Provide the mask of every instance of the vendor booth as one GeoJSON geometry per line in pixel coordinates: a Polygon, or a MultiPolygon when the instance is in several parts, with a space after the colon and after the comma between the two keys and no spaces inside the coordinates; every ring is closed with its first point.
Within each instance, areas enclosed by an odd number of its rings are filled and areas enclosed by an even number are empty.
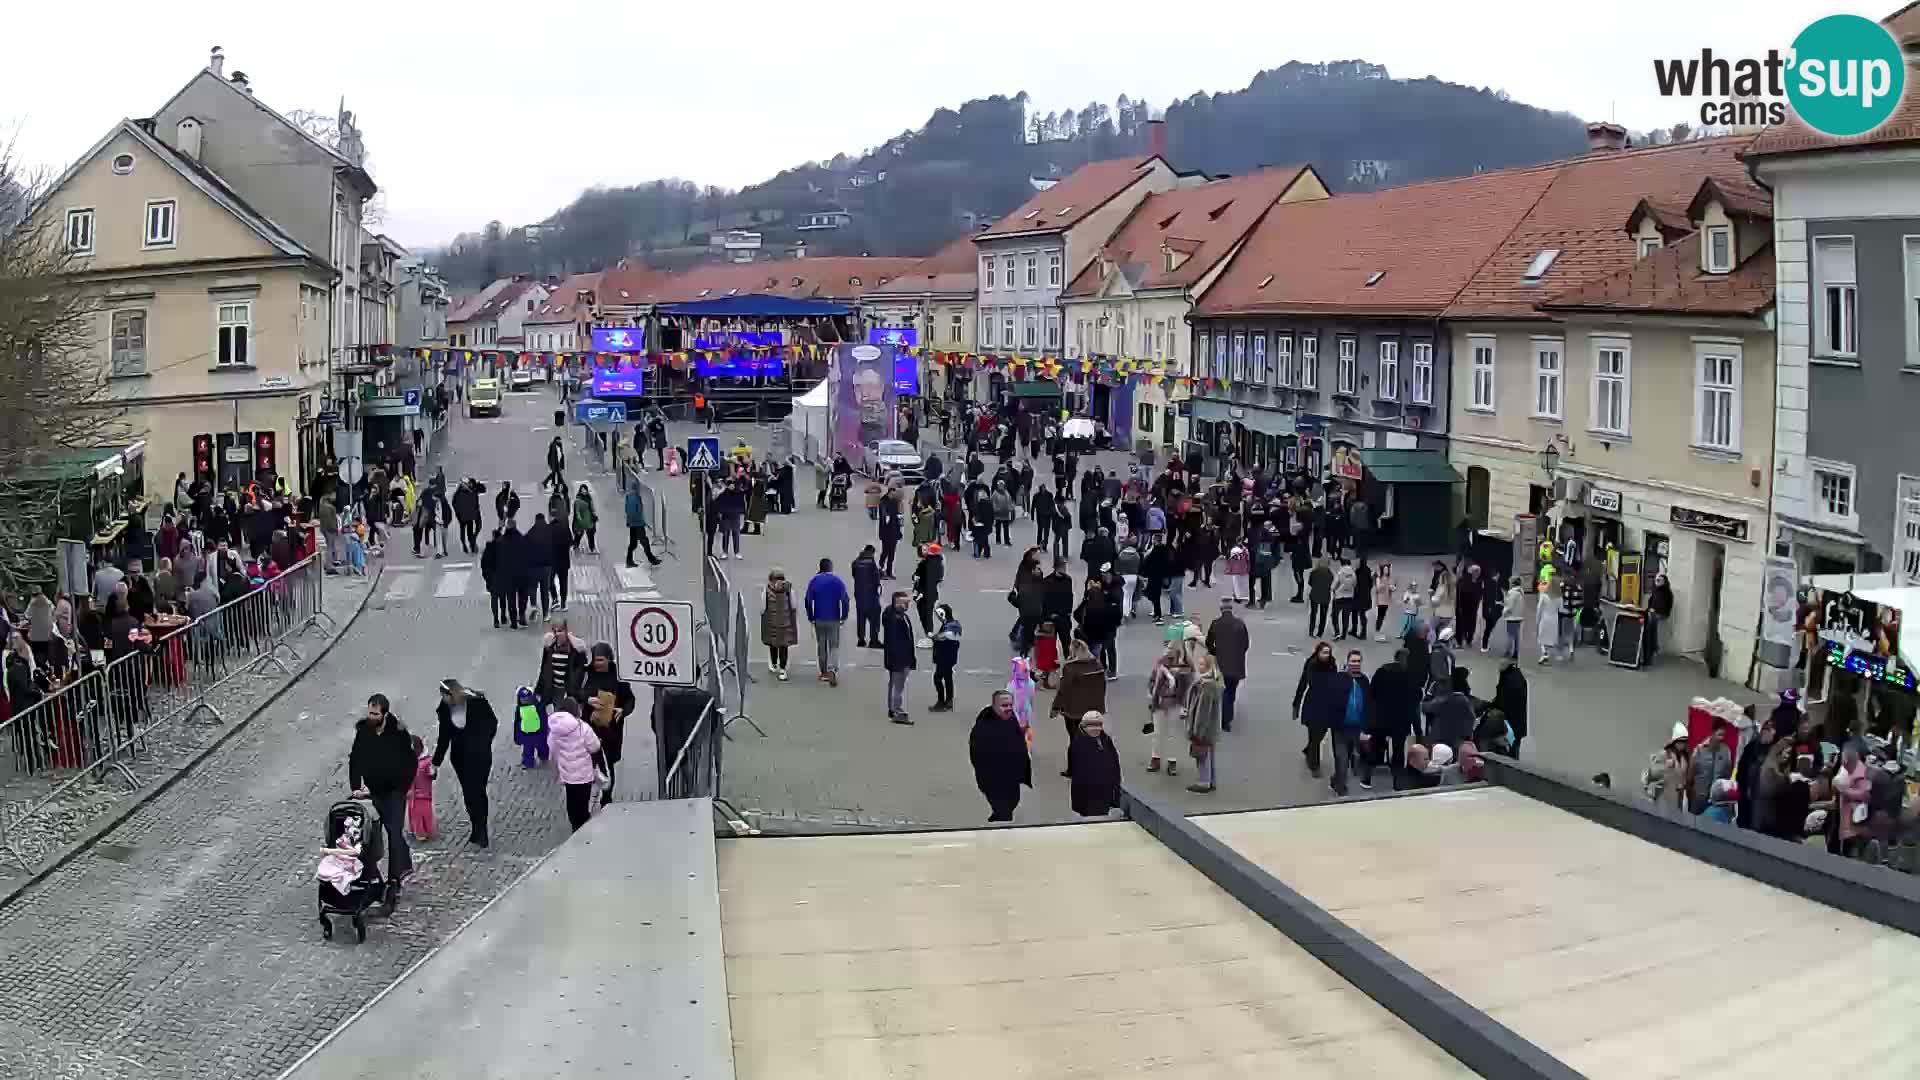
{"type": "Polygon", "coordinates": [[[1376,543],[1390,551],[1403,554],[1442,554],[1456,549],[1452,485],[1460,481],[1442,451],[1410,449],[1365,449],[1354,451],[1336,448],[1331,466],[1335,479],[1360,481],[1361,496],[1373,507],[1378,529],[1376,543]]]}
{"type": "Polygon", "coordinates": [[[804,459],[814,461],[830,459],[830,387],[824,380],[802,395],[795,398],[786,423],[792,433],[791,445],[804,459]]]}

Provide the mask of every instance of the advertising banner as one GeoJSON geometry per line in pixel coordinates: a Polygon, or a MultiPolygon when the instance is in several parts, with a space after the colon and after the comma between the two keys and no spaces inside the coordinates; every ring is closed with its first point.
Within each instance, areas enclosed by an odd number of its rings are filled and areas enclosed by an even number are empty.
{"type": "Polygon", "coordinates": [[[590,332],[592,349],[597,352],[645,352],[645,328],[629,327],[617,327],[607,328],[595,327],[590,332]]]}
{"type": "Polygon", "coordinates": [[[827,378],[832,411],[833,449],[848,456],[849,460],[858,460],[862,447],[869,442],[896,437],[898,395],[894,383],[896,352],[891,345],[844,344],[835,347],[830,358],[827,378]]]}
{"type": "Polygon", "coordinates": [[[626,370],[613,370],[599,369],[594,372],[591,381],[591,396],[598,398],[638,396],[643,393],[644,376],[641,368],[626,370]]]}

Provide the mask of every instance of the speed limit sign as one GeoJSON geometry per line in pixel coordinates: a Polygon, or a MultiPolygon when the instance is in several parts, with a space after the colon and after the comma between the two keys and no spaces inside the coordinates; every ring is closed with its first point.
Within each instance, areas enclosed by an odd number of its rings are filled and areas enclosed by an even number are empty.
{"type": "Polygon", "coordinates": [[[691,685],[694,681],[694,615],[691,603],[654,600],[618,601],[616,621],[620,631],[617,646],[618,663],[623,679],[657,685],[691,685]]]}

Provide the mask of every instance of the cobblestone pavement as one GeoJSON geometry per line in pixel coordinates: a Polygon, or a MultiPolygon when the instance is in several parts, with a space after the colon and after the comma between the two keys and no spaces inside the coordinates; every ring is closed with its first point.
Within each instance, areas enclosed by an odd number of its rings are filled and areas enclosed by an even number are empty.
{"type": "MultiPolygon", "coordinates": [[[[773,830],[875,828],[890,824],[973,825],[985,820],[985,804],[973,786],[966,744],[972,717],[1006,678],[1011,610],[1004,600],[1019,553],[998,548],[988,561],[950,553],[942,600],[953,604],[965,629],[955,713],[930,715],[931,663],[923,651],[909,690],[912,728],[887,723],[880,654],[853,648],[853,627],[844,629],[841,687],[833,690],[814,680],[812,632],[803,628],[788,684],[772,681],[758,640],[760,589],[769,568],[778,564],[800,589],[825,555],[843,577],[861,545],[876,542],[875,527],[855,500],[851,510],[835,513],[814,508],[811,471],[803,469],[797,480],[798,513],[769,518],[764,536],[744,538],[744,560],[723,563],[746,602],[755,639],[750,711],[768,738],[737,722],[726,750],[723,788],[736,805],[773,830]]],[[[1174,779],[1146,774],[1144,679],[1161,641],[1161,629],[1144,616],[1123,628],[1119,640],[1121,678],[1108,688],[1108,729],[1118,741],[1126,774],[1190,812],[1299,804],[1333,798],[1326,782],[1308,775],[1300,755],[1304,731],[1290,716],[1290,699],[1308,647],[1305,605],[1289,604],[1289,579],[1270,608],[1247,615],[1253,634],[1248,679],[1239,692],[1239,720],[1221,750],[1219,790],[1211,795],[1190,794],[1191,760],[1174,779]]],[[[1524,751],[1530,760],[1583,775],[1610,770],[1618,782],[1634,774],[1694,694],[1754,698],[1733,684],[1709,680],[1699,665],[1675,660],[1639,672],[1612,667],[1590,649],[1571,667],[1526,665],[1533,703],[1533,734],[1524,751]]],[[[1035,785],[1017,815],[1025,822],[1070,818],[1064,768],[1065,730],[1044,718],[1048,692],[1035,699],[1035,785]]],[[[680,557],[652,573],[653,583],[672,596],[697,597],[701,539],[690,513],[685,479],[648,474],[669,497],[680,557]]],[[[1204,621],[1217,615],[1226,580],[1216,571],[1213,586],[1186,589],[1186,610],[1204,621]]],[[[1490,693],[1498,658],[1475,651],[1462,657],[1480,694],[1490,693]]],[[[767,427],[721,425],[723,449],[744,437],[764,456],[771,444],[767,427]]],[[[1390,645],[1370,641],[1358,644],[1369,671],[1391,658],[1390,645]]],[[[1399,558],[1395,576],[1426,578],[1429,558],[1399,558]]],[[[1034,540],[1034,525],[1024,519],[1015,524],[1016,550],[1034,540]]],[[[896,588],[909,589],[912,558],[902,551],[896,588]]],[[[704,430],[674,424],[675,445],[704,430]]],[[[1098,462],[1110,469],[1123,462],[1119,454],[1101,454],[1098,462]]],[[[1078,583],[1085,570],[1075,557],[1070,569],[1078,583]]],[[[1536,655],[1528,635],[1522,655],[1536,655]]]]}
{"type": "MultiPolygon", "coordinates": [[[[561,792],[550,765],[524,772],[504,731],[492,775],[492,849],[471,849],[457,782],[447,768],[435,789],[440,839],[415,846],[416,876],[393,920],[375,919],[363,946],[348,933],[323,943],[316,924],[314,879],[326,807],[347,791],[345,756],[368,692],[385,691],[407,727],[432,742],[437,679],[452,675],[504,702],[535,670],[538,643],[532,632],[493,631],[473,559],[457,554],[418,561],[395,547],[378,595],[346,638],[263,715],[192,774],[0,914],[0,1077],[86,1077],[90,1080],[207,1080],[273,1077],[456,929],[567,835],[561,792]]],[[[547,403],[515,394],[500,425],[454,421],[447,474],[510,478],[533,491],[543,436],[530,421],[547,403]]],[[[605,595],[576,599],[575,612],[589,622],[607,623],[605,595]]],[[[575,584],[599,575],[599,563],[582,555],[575,584]]]]}
{"type": "MultiPolygon", "coordinates": [[[[116,771],[77,785],[7,837],[13,850],[0,856],[0,892],[4,890],[77,837],[136,788],[130,788],[126,777],[116,771]]],[[[182,717],[157,727],[125,763],[140,788],[170,775],[222,735],[227,725],[200,714],[195,720],[182,717]]],[[[271,673],[263,677],[239,675],[208,695],[208,702],[230,723],[243,719],[288,679],[271,673]]],[[[328,576],[322,589],[324,611],[342,626],[361,604],[367,580],[348,576],[328,576]]],[[[43,797],[51,785],[45,776],[18,776],[0,785],[0,817],[23,813],[43,797]]],[[[317,630],[293,641],[304,657],[323,647],[327,639],[317,630]]],[[[64,782],[69,774],[55,774],[52,782],[64,782]]]]}

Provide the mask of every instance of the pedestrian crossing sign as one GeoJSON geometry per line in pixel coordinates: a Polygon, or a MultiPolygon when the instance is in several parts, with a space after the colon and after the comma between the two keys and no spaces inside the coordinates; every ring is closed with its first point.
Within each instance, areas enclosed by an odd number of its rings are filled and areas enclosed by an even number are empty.
{"type": "Polygon", "coordinates": [[[692,470],[714,470],[720,467],[719,439],[715,438],[692,438],[688,439],[687,460],[687,469],[692,470]]]}

